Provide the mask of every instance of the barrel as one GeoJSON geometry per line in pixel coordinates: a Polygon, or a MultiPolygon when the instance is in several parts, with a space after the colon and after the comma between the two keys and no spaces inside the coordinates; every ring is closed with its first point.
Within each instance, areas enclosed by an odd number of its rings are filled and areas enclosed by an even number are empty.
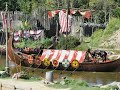
{"type": "Polygon", "coordinates": [[[50,72],[46,72],[46,80],[49,82],[53,82],[53,71],[48,71],[50,72]]]}

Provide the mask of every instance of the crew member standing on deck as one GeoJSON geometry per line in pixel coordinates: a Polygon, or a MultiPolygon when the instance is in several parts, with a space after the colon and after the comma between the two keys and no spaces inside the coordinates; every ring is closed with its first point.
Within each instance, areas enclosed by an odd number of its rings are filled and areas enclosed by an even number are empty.
{"type": "Polygon", "coordinates": [[[39,49],[39,55],[42,55],[44,47],[44,43],[43,45],[42,43],[39,49]]]}

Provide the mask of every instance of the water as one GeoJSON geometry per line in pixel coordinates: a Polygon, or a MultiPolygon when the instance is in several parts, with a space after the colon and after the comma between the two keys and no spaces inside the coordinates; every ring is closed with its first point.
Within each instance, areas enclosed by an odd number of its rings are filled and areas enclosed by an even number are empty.
{"type": "MultiPolygon", "coordinates": [[[[61,71],[60,70],[56,70],[55,72],[54,70],[54,79],[60,79],[60,78],[65,76],[68,77],[76,79],[84,80],[89,83],[94,84],[104,84],[102,85],[106,84],[116,81],[120,82],[120,78],[119,75],[120,77],[120,72],[90,72],[76,71],[72,74],[71,75],[71,71],[65,71],[61,74],[60,75],[61,71]]],[[[48,71],[50,70],[39,69],[35,69],[33,73],[33,69],[29,68],[24,68],[16,67],[15,64],[11,63],[10,62],[11,70],[11,74],[16,73],[14,72],[19,72],[21,68],[22,71],[29,72],[29,74],[31,74],[35,77],[41,76],[41,77],[45,78],[45,74],[47,70],[48,71]]],[[[0,65],[5,67],[5,56],[2,56],[0,59],[0,65]]]]}

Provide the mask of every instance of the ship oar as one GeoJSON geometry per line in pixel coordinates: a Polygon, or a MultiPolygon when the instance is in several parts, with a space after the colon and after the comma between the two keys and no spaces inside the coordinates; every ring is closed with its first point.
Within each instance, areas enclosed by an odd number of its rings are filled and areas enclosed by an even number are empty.
{"type": "Polygon", "coordinates": [[[75,68],[76,69],[69,74],[71,75],[79,68],[75,68]]]}
{"type": "Polygon", "coordinates": [[[61,71],[60,75],[61,74],[69,68],[69,66],[67,67],[62,71],[61,71]]]}
{"type": "Polygon", "coordinates": [[[47,70],[46,69],[50,66],[48,66],[40,73],[45,73],[43,72],[47,70]]]}
{"type": "Polygon", "coordinates": [[[69,60],[65,59],[62,61],[63,68],[64,67],[66,68],[59,74],[62,74],[62,72],[67,70],[68,69],[70,64],[69,60]]]}
{"type": "Polygon", "coordinates": [[[73,60],[71,64],[72,67],[75,68],[72,72],[71,74],[72,74],[79,68],[79,64],[78,60],[73,60]]]}
{"type": "Polygon", "coordinates": [[[38,70],[38,68],[41,64],[37,66],[32,72],[34,72],[37,68],[38,70]]]}
{"type": "MultiPolygon", "coordinates": [[[[43,70],[46,70],[50,65],[50,60],[47,59],[49,58],[45,58],[43,62],[43,64],[47,67],[43,70]]],[[[43,74],[43,71],[42,72],[43,74]]]]}

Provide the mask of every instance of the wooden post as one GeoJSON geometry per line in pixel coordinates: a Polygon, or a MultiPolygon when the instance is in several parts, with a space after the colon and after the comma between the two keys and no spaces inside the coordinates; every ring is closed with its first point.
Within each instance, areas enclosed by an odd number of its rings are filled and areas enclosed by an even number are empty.
{"type": "Polygon", "coordinates": [[[56,19],[56,25],[57,23],[56,30],[56,38],[58,38],[58,21],[56,19]]]}
{"type": "Polygon", "coordinates": [[[0,83],[0,90],[2,90],[2,83],[0,83]]]}
{"type": "MultiPolygon", "coordinates": [[[[7,27],[8,24],[6,22],[6,65],[5,69],[8,74],[9,72],[9,67],[8,54],[8,42],[7,44],[8,36],[8,25],[7,27]]],[[[8,7],[7,1],[6,3],[6,13],[4,13],[8,16],[10,15],[7,15],[8,7]]],[[[8,18],[7,16],[7,20],[8,22],[8,18]]]]}
{"type": "Polygon", "coordinates": [[[69,0],[67,0],[67,27],[66,34],[66,38],[65,42],[66,48],[65,48],[67,51],[67,43],[68,31],[68,20],[69,8],[69,0]]]}

